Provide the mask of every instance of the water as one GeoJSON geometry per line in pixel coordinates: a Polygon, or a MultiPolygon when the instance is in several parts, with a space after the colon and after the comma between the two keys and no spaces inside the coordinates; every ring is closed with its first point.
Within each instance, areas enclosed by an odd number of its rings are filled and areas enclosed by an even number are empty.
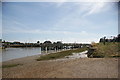
{"type": "Polygon", "coordinates": [[[5,61],[6,61],[19,58],[30,56],[36,55],[40,54],[41,55],[52,53],[61,51],[65,51],[63,50],[57,50],[59,51],[53,50],[45,51],[41,51],[41,48],[39,47],[35,48],[7,48],[2,50],[2,53],[0,53],[1,56],[2,54],[2,57],[0,56],[0,62],[5,61]]]}
{"type": "Polygon", "coordinates": [[[89,51],[86,51],[88,50],[84,51],[80,53],[79,54],[80,58],[87,58],[87,54],[85,54],[89,51]]]}
{"type": "Polygon", "coordinates": [[[5,61],[6,61],[19,58],[30,56],[37,55],[42,55],[51,53],[67,50],[65,49],[59,50],[55,51],[57,50],[42,51],[41,52],[41,48],[39,47],[35,48],[10,48],[2,49],[4,50],[0,49],[1,50],[2,50],[3,51],[1,52],[0,53],[0,62],[5,61]],[[2,57],[1,58],[1,56],[2,56],[2,57]]]}
{"type": "Polygon", "coordinates": [[[73,55],[67,56],[65,57],[70,58],[87,58],[87,54],[85,53],[89,52],[87,50],[79,53],[73,53],[73,55]]]}
{"type": "Polygon", "coordinates": [[[2,61],[6,61],[18,58],[20,58],[29,56],[41,54],[41,48],[40,47],[38,48],[7,48],[3,50],[2,51],[2,61]]]}

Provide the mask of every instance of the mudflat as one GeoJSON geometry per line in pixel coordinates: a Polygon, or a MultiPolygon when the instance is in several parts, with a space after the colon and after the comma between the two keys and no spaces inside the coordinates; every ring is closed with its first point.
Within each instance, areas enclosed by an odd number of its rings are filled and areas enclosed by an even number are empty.
{"type": "Polygon", "coordinates": [[[3,65],[18,64],[23,64],[14,67],[4,68],[2,70],[2,77],[5,78],[117,78],[118,76],[118,58],[86,58],[70,59],[59,59],[55,60],[41,61],[37,61],[35,60],[39,57],[37,54],[36,56],[32,56],[18,59],[11,60],[9,61],[3,62],[3,65]]]}

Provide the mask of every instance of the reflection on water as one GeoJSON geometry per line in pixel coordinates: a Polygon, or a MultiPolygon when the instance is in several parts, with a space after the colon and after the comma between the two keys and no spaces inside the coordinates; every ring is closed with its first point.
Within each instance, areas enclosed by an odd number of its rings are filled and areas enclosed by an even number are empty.
{"type": "Polygon", "coordinates": [[[35,55],[41,54],[41,48],[40,47],[38,48],[7,48],[3,50],[2,51],[2,61],[5,61],[13,59],[25,57],[35,55]]]}

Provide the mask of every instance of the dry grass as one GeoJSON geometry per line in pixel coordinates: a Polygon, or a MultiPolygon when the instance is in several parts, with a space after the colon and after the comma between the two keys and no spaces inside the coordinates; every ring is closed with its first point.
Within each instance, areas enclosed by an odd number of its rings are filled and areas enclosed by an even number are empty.
{"type": "Polygon", "coordinates": [[[94,56],[92,57],[120,57],[120,55],[118,54],[120,51],[120,46],[119,48],[120,44],[120,43],[111,43],[113,42],[109,43],[111,42],[107,43],[104,45],[103,43],[99,43],[93,47],[97,48],[96,49],[92,55],[94,56]]]}
{"type": "Polygon", "coordinates": [[[19,65],[23,65],[21,64],[11,64],[7,65],[2,65],[2,68],[6,68],[15,67],[19,65]]]}
{"type": "Polygon", "coordinates": [[[46,60],[50,60],[55,59],[62,58],[69,55],[72,55],[72,53],[77,53],[87,50],[87,48],[80,48],[78,49],[70,50],[59,52],[46,55],[40,56],[37,60],[36,58],[37,61],[46,60]]]}

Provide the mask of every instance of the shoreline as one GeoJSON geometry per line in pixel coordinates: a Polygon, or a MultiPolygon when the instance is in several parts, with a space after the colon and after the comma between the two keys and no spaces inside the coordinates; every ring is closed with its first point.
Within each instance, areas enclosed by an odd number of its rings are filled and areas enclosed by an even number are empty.
{"type": "MultiPolygon", "coordinates": [[[[2,62],[3,66],[2,70],[3,72],[2,77],[5,78],[117,78],[118,76],[118,59],[120,58],[90,58],[86,57],[88,51],[84,51],[76,53],[72,53],[72,55],[69,55],[62,58],[46,60],[46,59],[42,61],[37,61],[37,60],[41,55],[42,54],[37,55],[29,56],[21,58],[11,60],[2,62]]],[[[60,54],[62,53],[57,52],[60,54]]],[[[68,50],[67,54],[69,52],[68,50]]],[[[53,53],[48,53],[51,54],[53,53]]],[[[46,55],[48,54],[43,54],[46,55]]]]}
{"type": "Polygon", "coordinates": [[[70,49],[66,49],[64,50],[58,50],[56,51],[50,50],[46,52],[47,51],[41,51],[41,54],[37,54],[28,56],[21,57],[19,58],[15,58],[8,60],[1,61],[3,60],[0,61],[0,62],[4,62],[9,61],[16,59],[19,59],[27,57],[38,56],[45,55],[53,53],[65,51],[69,50],[70,49]]]}
{"type": "MultiPolygon", "coordinates": [[[[52,53],[47,53],[47,54],[37,54],[37,55],[31,55],[31,56],[21,57],[21,58],[11,59],[11,60],[4,61],[2,63],[9,63],[9,62],[14,62],[15,61],[16,62],[16,61],[21,61],[21,60],[28,60],[29,58],[30,60],[35,60],[41,56],[43,55],[52,54],[52,53]]],[[[84,50],[83,52],[75,53],[75,54],[74,53],[72,55],[66,56],[64,58],[55,59],[55,60],[68,60],[68,59],[77,59],[77,58],[80,58],[80,56],[78,56],[78,55],[80,55],[80,53],[86,52],[84,50]],[[69,57],[69,58],[66,57],[69,57]],[[77,55],[77,56],[76,55],[77,55]],[[78,57],[77,56],[78,56],[78,57]]],[[[67,51],[67,50],[61,50],[61,51],[57,51],[57,52],[67,51]]],[[[45,60],[45,61],[50,61],[50,60],[45,60]]],[[[55,53],[54,51],[53,53],[55,53]]],[[[81,57],[82,58],[82,57],[81,57]]]]}
{"type": "Polygon", "coordinates": [[[26,56],[24,57],[12,59],[10,60],[2,61],[2,63],[12,61],[22,59],[33,57],[38,56],[42,55],[41,54],[37,54],[37,55],[26,56]]]}
{"type": "Polygon", "coordinates": [[[5,78],[117,78],[118,76],[118,58],[82,58],[72,59],[74,58],[66,59],[62,58],[62,59],[49,60],[41,61],[36,61],[36,58],[40,56],[38,55],[34,55],[36,56],[30,56],[22,58],[12,60],[3,62],[3,65],[16,64],[21,64],[23,65],[14,66],[16,67],[4,68],[2,69],[3,73],[2,77],[5,78]]]}

